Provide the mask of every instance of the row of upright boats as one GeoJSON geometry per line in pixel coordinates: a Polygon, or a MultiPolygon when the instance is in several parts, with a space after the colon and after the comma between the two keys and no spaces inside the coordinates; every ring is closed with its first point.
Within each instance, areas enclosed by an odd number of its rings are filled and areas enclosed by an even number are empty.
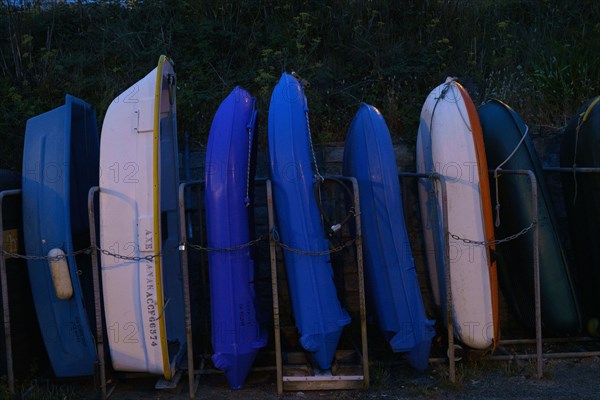
{"type": "MultiPolygon", "coordinates": [[[[32,290],[41,332],[55,374],[60,377],[92,375],[96,360],[90,254],[90,228],[87,210],[89,188],[99,186],[99,227],[103,308],[112,364],[115,370],[153,373],[172,379],[185,352],[186,344],[178,201],[179,186],[176,113],[176,81],[172,63],[162,55],[156,68],[112,102],[106,113],[99,141],[94,111],[90,105],[69,95],[65,105],[30,119],[27,123],[22,171],[24,236],[32,290]]],[[[498,281],[514,314],[526,325],[533,326],[533,229],[539,229],[543,331],[554,334],[577,334],[584,319],[600,315],[593,289],[600,262],[590,243],[598,238],[598,177],[574,175],[565,180],[569,212],[584,290],[584,312],[560,241],[542,170],[526,127],[516,113],[501,101],[490,101],[476,109],[466,90],[451,78],[433,90],[423,105],[416,146],[418,185],[426,261],[434,302],[441,310],[450,299],[456,336],[466,345],[482,350],[499,341],[498,281]],[[531,189],[523,178],[505,174],[490,186],[488,168],[532,170],[536,178],[538,215],[531,213],[531,189]],[[503,210],[499,226],[494,227],[492,206],[496,197],[503,210]],[[498,244],[493,238],[524,232],[514,240],[498,244]]],[[[267,344],[267,333],[258,321],[254,289],[253,228],[253,188],[257,111],[255,98],[237,86],[218,108],[208,137],[205,174],[206,229],[209,254],[213,363],[224,372],[232,388],[241,388],[259,350],[267,344]]],[[[279,240],[294,251],[283,250],[293,315],[302,345],[322,370],[330,370],[341,334],[351,318],[338,300],[329,253],[329,245],[314,189],[320,178],[312,149],[308,104],[303,81],[285,72],[272,92],[268,118],[269,157],[279,240]]],[[[408,238],[392,141],[383,116],[374,106],[362,104],[352,122],[344,148],[344,174],[358,179],[367,291],[381,330],[394,351],[407,353],[410,364],[421,371],[427,367],[435,323],[426,314],[408,238]]],[[[599,167],[600,109],[597,99],[587,104],[566,130],[563,159],[567,166],[599,167]]]]}

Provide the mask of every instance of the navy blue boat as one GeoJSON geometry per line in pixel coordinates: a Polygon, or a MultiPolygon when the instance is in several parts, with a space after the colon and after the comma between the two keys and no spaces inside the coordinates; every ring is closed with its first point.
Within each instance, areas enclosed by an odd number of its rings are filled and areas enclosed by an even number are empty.
{"type": "Polygon", "coordinates": [[[308,125],[308,106],[301,83],[294,76],[284,73],[272,94],[269,112],[268,136],[271,178],[273,182],[275,208],[281,242],[296,249],[313,254],[302,254],[298,252],[285,251],[284,256],[293,312],[301,344],[307,351],[312,353],[320,368],[324,370],[330,369],[343,327],[350,323],[350,317],[340,305],[333,279],[333,273],[329,255],[312,255],[316,253],[327,252],[329,247],[324,231],[317,202],[314,196],[313,187],[315,183],[311,166],[310,139],[308,125]]]}
{"type": "MultiPolygon", "coordinates": [[[[575,335],[581,330],[581,315],[579,302],[569,267],[558,232],[558,224],[548,188],[544,180],[542,167],[533,143],[527,133],[527,127],[516,112],[507,105],[497,100],[491,100],[478,108],[489,168],[494,169],[503,163],[502,168],[509,170],[530,170],[535,174],[537,182],[540,281],[543,334],[564,335],[575,335]]],[[[535,313],[533,267],[533,232],[529,232],[513,240],[498,244],[496,250],[499,280],[504,296],[517,319],[529,330],[533,330],[535,326],[535,313]]],[[[531,209],[532,198],[530,182],[526,178],[514,175],[505,174],[500,176],[497,187],[491,178],[492,198],[496,197],[497,188],[501,213],[500,224],[495,229],[496,238],[504,238],[516,233],[527,227],[534,219],[531,209]]]]}
{"type": "Polygon", "coordinates": [[[89,254],[71,255],[76,251],[84,249],[90,246],[87,198],[90,187],[97,185],[99,176],[99,145],[95,113],[91,105],[67,94],[65,105],[27,120],[23,160],[23,222],[26,253],[32,256],[43,256],[65,253],[68,269],[64,269],[53,278],[48,260],[40,259],[28,260],[29,275],[39,324],[52,367],[57,377],[67,377],[93,375],[96,358],[96,351],[90,323],[86,309],[93,310],[91,263],[89,254]]]}
{"type": "Polygon", "coordinates": [[[375,309],[380,329],[395,352],[408,352],[408,360],[415,369],[422,371],[427,367],[432,338],[435,334],[433,327],[434,321],[427,319],[406,229],[396,161],[389,131],[381,113],[373,106],[362,104],[351,125],[345,144],[343,174],[357,178],[360,195],[361,219],[367,292],[375,309]]]}
{"type": "MultiPolygon", "coordinates": [[[[208,245],[212,248],[230,248],[248,243],[251,239],[251,187],[248,181],[254,177],[251,161],[255,152],[253,137],[256,120],[255,99],[244,89],[237,87],[221,104],[214,117],[208,140],[205,173],[206,180],[205,201],[208,245]]],[[[216,367],[225,371],[226,378],[233,389],[241,389],[258,351],[266,344],[266,334],[261,329],[256,317],[254,285],[254,263],[248,246],[239,250],[223,252],[216,251],[208,253],[211,302],[212,342],[214,351],[213,360],[216,367]]]]}
{"type": "MultiPolygon", "coordinates": [[[[599,322],[600,316],[600,297],[598,293],[598,282],[600,282],[600,250],[598,246],[600,239],[600,173],[573,173],[569,172],[561,174],[565,206],[567,214],[575,267],[580,280],[582,306],[588,333],[597,337],[600,336],[599,322]]],[[[560,159],[561,167],[570,168],[574,167],[583,168],[600,168],[600,95],[585,102],[571,119],[565,129],[561,146],[560,159]]]]}

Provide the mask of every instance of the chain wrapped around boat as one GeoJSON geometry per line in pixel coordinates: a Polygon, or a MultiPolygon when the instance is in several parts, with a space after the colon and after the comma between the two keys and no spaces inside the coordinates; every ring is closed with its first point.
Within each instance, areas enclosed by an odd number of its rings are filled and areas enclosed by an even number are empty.
{"type": "Polygon", "coordinates": [[[461,241],[466,244],[471,244],[483,246],[489,247],[488,246],[500,244],[514,240],[524,235],[529,231],[536,225],[533,221],[530,225],[524,228],[520,231],[514,234],[501,239],[498,239],[490,241],[477,241],[460,237],[460,236],[453,234],[449,232],[449,236],[454,240],[461,241]]]}

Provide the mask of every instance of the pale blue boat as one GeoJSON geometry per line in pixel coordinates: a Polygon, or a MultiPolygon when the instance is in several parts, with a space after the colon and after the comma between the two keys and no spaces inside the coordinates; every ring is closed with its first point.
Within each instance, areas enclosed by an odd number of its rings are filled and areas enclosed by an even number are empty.
{"type": "Polygon", "coordinates": [[[72,297],[61,299],[55,289],[48,260],[42,259],[28,259],[30,281],[39,324],[50,362],[57,377],[68,377],[93,375],[96,358],[95,343],[88,311],[93,316],[93,295],[90,254],[71,255],[90,246],[89,225],[87,210],[87,198],[90,187],[97,185],[99,176],[99,144],[95,113],[92,107],[80,99],[67,95],[65,105],[27,120],[24,149],[22,175],[23,222],[26,253],[31,256],[47,256],[52,249],[60,249],[65,253],[72,287],[72,297]]]}

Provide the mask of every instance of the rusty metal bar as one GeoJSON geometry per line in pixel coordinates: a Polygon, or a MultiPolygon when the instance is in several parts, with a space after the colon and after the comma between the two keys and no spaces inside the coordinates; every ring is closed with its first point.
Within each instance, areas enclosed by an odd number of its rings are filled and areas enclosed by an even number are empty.
{"type": "MultiPolygon", "coordinates": [[[[534,281],[535,333],[537,374],[536,375],[539,380],[543,377],[543,346],[541,316],[541,297],[540,276],[539,253],[539,240],[538,217],[538,193],[537,180],[534,173],[530,170],[510,170],[498,169],[497,173],[502,174],[523,175],[528,176],[531,185],[533,226],[533,259],[534,281]]],[[[494,173],[494,170],[490,170],[490,173],[494,173]]]]}
{"type": "Polygon", "coordinates": [[[99,186],[92,186],[88,192],[88,214],[90,234],[92,270],[92,274],[94,297],[96,328],[96,341],[101,397],[102,400],[108,399],[106,380],[106,371],[104,355],[104,336],[102,316],[102,301],[100,291],[99,265],[98,260],[98,252],[95,217],[95,209],[94,202],[95,194],[99,192],[99,186]]]}
{"type": "Polygon", "coordinates": [[[578,167],[574,168],[570,167],[545,167],[544,166],[543,171],[548,172],[564,172],[591,173],[600,173],[600,168],[582,168],[578,167]]]}
{"type": "Polygon", "coordinates": [[[12,398],[15,394],[15,388],[13,362],[11,329],[9,303],[7,275],[6,268],[6,258],[4,252],[4,241],[3,234],[4,230],[3,223],[3,201],[5,197],[10,196],[19,195],[23,192],[19,189],[7,190],[0,192],[0,275],[2,295],[3,316],[6,354],[7,381],[9,394],[12,398]]]}
{"type": "MultiPolygon", "coordinates": [[[[347,181],[352,184],[353,198],[353,202],[355,213],[355,226],[356,236],[355,243],[356,249],[359,299],[359,305],[361,324],[361,355],[363,367],[363,374],[364,388],[369,388],[369,372],[368,349],[368,345],[366,315],[366,305],[364,285],[364,271],[362,243],[362,234],[360,216],[361,216],[359,190],[358,183],[355,177],[337,176],[332,176],[331,178],[343,181],[347,181]]],[[[329,178],[325,176],[325,181],[329,178]]]]}
{"type": "Polygon", "coordinates": [[[185,189],[194,185],[199,185],[203,183],[202,181],[192,181],[179,184],[178,191],[179,207],[180,229],[180,251],[181,255],[184,302],[185,314],[186,336],[187,347],[188,371],[189,399],[194,399],[199,382],[195,378],[192,329],[191,310],[190,288],[188,250],[186,245],[187,243],[187,233],[185,197],[185,189]]]}
{"type": "MultiPolygon", "coordinates": [[[[273,311],[274,335],[275,345],[275,349],[277,389],[278,394],[283,394],[283,371],[281,347],[280,328],[279,301],[277,268],[276,245],[272,235],[269,235],[270,260],[272,283],[273,311]]],[[[267,180],[266,183],[269,233],[275,228],[275,221],[273,203],[272,185],[271,180],[267,180]]]]}
{"type": "Polygon", "coordinates": [[[447,190],[445,177],[437,172],[427,173],[401,172],[397,174],[400,178],[404,177],[423,178],[439,181],[440,186],[442,209],[442,228],[444,248],[444,269],[446,282],[446,322],[448,346],[449,379],[452,383],[456,382],[456,364],[454,338],[454,329],[453,318],[452,299],[451,276],[449,250],[448,216],[447,201],[447,190]]]}

